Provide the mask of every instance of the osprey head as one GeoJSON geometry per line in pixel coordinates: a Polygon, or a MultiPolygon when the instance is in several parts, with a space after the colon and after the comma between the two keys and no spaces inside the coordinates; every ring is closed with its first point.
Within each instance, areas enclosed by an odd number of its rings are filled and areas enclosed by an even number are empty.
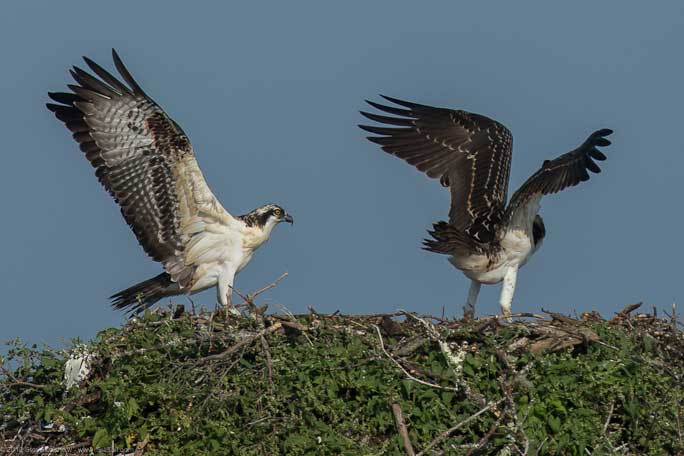
{"type": "Polygon", "coordinates": [[[240,217],[248,227],[268,228],[272,229],[272,227],[281,222],[285,222],[293,224],[293,218],[281,206],[274,204],[266,204],[240,217]]]}
{"type": "Polygon", "coordinates": [[[542,218],[538,213],[534,219],[532,228],[534,245],[535,250],[540,247],[543,240],[546,234],[545,226],[542,218]]]}

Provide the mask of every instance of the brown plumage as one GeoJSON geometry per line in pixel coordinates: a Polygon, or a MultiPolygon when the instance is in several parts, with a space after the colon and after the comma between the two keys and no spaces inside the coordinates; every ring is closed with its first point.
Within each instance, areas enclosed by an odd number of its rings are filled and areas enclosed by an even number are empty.
{"type": "Polygon", "coordinates": [[[454,228],[468,236],[454,239],[454,243],[476,249],[487,249],[490,243],[496,243],[515,211],[535,196],[554,193],[589,179],[587,170],[597,173],[601,171],[592,159],[605,160],[606,156],[595,148],[611,144],[604,136],[611,134],[612,130],[604,129],[593,133],[580,147],[553,160],[548,161],[519,188],[506,206],[512,151],[512,136],[509,130],[498,122],[485,116],[464,111],[433,107],[383,96],[386,100],[403,107],[399,108],[368,101],[369,105],[395,116],[391,117],[361,111],[367,119],[393,126],[385,127],[358,125],[364,130],[380,136],[369,136],[369,140],[380,145],[383,150],[404,160],[432,178],[438,178],[441,184],[449,188],[451,196],[448,225],[453,229],[446,230],[446,225],[436,224],[431,234],[440,233],[439,239],[425,241],[428,250],[443,253],[444,247],[437,246],[450,232],[453,237],[454,228]]]}
{"type": "Polygon", "coordinates": [[[380,145],[383,150],[404,160],[432,178],[438,178],[444,186],[449,187],[451,198],[448,222],[441,221],[434,224],[430,239],[424,240],[424,248],[432,252],[451,255],[450,262],[473,280],[466,308],[466,315],[472,316],[480,283],[495,283],[504,280],[501,303],[504,314],[509,312],[518,268],[523,265],[539,247],[545,235],[544,223],[538,212],[541,197],[564,189],[589,179],[589,172],[599,173],[600,169],[594,160],[605,160],[606,156],[596,148],[610,145],[610,141],[604,137],[613,133],[608,129],[596,130],[579,148],[546,162],[518,189],[506,206],[512,151],[512,136],[508,129],[496,121],[484,116],[464,111],[433,107],[386,97],[382,97],[399,107],[367,101],[369,105],[392,116],[361,112],[366,118],[389,126],[359,125],[362,129],[374,134],[369,140],[380,145]]]}
{"type": "Polygon", "coordinates": [[[489,242],[494,238],[496,226],[499,222],[506,202],[512,150],[512,137],[508,129],[499,123],[484,116],[463,111],[431,107],[387,97],[383,98],[408,109],[396,108],[368,101],[372,107],[401,117],[391,117],[362,112],[365,117],[375,121],[401,127],[393,128],[359,125],[365,131],[384,136],[372,136],[367,139],[380,145],[384,151],[403,159],[432,178],[438,178],[442,184],[450,189],[451,203],[448,222],[481,242],[489,242]]]}
{"type": "Polygon", "coordinates": [[[142,90],[113,49],[112,54],[115,66],[125,83],[85,56],[85,63],[100,79],[75,66],[70,73],[78,85],[68,85],[72,93],[48,93],[55,102],[46,105],[65,124],[94,168],[97,178],[119,205],[123,216],[146,253],[155,260],[162,263],[166,273],[113,295],[115,307],[136,306],[132,300],[133,290],[150,298],[145,301],[146,306],[163,296],[200,291],[219,282],[219,299],[224,305],[230,301],[225,295],[231,289],[234,277],[249,261],[254,250],[268,239],[273,225],[267,223],[270,218],[275,222],[292,220],[283,209],[270,204],[251,212],[261,214],[264,225],[247,232],[245,222],[227,212],[216,198],[205,181],[188,138],[183,130],[142,90]]]}

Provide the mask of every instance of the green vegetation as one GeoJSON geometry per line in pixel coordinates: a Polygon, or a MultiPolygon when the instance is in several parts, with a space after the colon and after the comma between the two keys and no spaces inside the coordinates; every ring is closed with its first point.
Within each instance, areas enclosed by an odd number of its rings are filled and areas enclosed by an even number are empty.
{"type": "Polygon", "coordinates": [[[684,397],[684,338],[669,322],[643,314],[631,316],[626,312],[607,322],[592,314],[579,321],[556,315],[505,324],[492,317],[471,322],[424,320],[412,315],[374,316],[270,316],[237,320],[220,314],[155,311],[120,328],[103,330],[87,348],[93,356],[87,380],[67,391],[63,383],[66,352],[26,346],[14,340],[0,368],[0,454],[21,454],[31,448],[52,448],[55,454],[76,454],[76,449],[138,449],[137,454],[180,455],[199,454],[286,455],[394,455],[419,454],[587,454],[684,454],[681,417],[684,397]]]}

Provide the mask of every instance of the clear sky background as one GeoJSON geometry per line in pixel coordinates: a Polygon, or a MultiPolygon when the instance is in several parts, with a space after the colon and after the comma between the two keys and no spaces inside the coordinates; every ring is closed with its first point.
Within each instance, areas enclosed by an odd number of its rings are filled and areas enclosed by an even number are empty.
{"type": "MultiPolygon", "coordinates": [[[[290,276],[260,301],[304,313],[308,304],[323,312],[386,312],[401,308],[435,314],[460,315],[470,282],[442,256],[422,251],[419,246],[432,222],[447,217],[449,193],[402,161],[383,153],[357,127],[364,98],[376,99],[379,93],[429,104],[470,110],[498,119],[514,133],[510,194],[546,160],[572,149],[598,127],[615,129],[602,173],[581,186],[542,200],[547,236],[544,246],[519,275],[513,311],[538,311],[543,307],[566,313],[597,310],[606,316],[637,300],[662,309],[684,300],[682,289],[682,198],[684,74],[684,3],[620,1],[590,2],[428,2],[395,1],[350,2],[145,2],[15,2],[4,4],[0,15],[2,160],[0,178],[2,259],[0,266],[1,307],[0,339],[20,337],[32,342],[56,343],[74,336],[89,338],[104,327],[122,324],[122,314],[109,309],[108,295],[160,272],[159,266],[147,258],[65,128],[44,107],[48,91],[61,91],[70,80],[67,70],[85,54],[111,70],[110,48],[115,47],[141,86],[187,131],[210,186],[229,211],[238,215],[269,201],[279,203],[295,216],[295,225],[280,225],[235,282],[238,289],[251,292],[288,270],[290,276]]],[[[477,310],[480,315],[498,312],[499,285],[483,287],[477,310]]],[[[216,294],[211,290],[197,296],[196,303],[213,308],[216,294]]]]}

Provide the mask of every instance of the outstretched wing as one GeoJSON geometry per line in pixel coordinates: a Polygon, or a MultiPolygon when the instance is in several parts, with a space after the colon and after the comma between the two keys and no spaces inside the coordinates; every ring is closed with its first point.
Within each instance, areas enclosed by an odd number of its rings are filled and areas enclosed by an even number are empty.
{"type": "Polygon", "coordinates": [[[91,60],[84,57],[85,62],[100,79],[77,67],[70,71],[78,85],[68,85],[73,93],[49,93],[50,97],[59,104],[48,103],[47,107],[65,124],[96,171],[99,181],[121,207],[121,212],[147,254],[157,261],[161,262],[175,281],[186,287],[193,274],[192,258],[188,258],[188,244],[192,237],[203,236],[208,225],[229,226],[236,221],[220,204],[207,185],[196,160],[189,140],[180,127],[146,94],[132,77],[114,50],[113,57],[116,68],[128,86],[91,60]]]}
{"type": "Polygon", "coordinates": [[[383,98],[404,108],[398,108],[367,101],[370,105],[395,117],[362,112],[365,117],[374,121],[396,127],[383,127],[360,125],[362,129],[380,136],[370,136],[369,140],[380,145],[384,151],[403,159],[432,178],[439,178],[442,185],[449,187],[451,195],[451,206],[449,214],[449,224],[464,231],[478,241],[486,243],[492,240],[504,211],[506,202],[512,149],[512,136],[508,129],[501,124],[484,116],[464,111],[433,107],[404,101],[388,97],[383,98]]]}
{"type": "Polygon", "coordinates": [[[513,195],[506,211],[506,220],[510,220],[519,209],[523,208],[529,203],[540,198],[544,195],[555,193],[588,180],[590,176],[588,172],[600,173],[601,169],[593,160],[604,161],[606,157],[597,147],[604,147],[612,143],[604,137],[614,133],[609,129],[601,129],[591,134],[578,148],[555,159],[545,161],[540,169],[531,176],[513,195]]]}

